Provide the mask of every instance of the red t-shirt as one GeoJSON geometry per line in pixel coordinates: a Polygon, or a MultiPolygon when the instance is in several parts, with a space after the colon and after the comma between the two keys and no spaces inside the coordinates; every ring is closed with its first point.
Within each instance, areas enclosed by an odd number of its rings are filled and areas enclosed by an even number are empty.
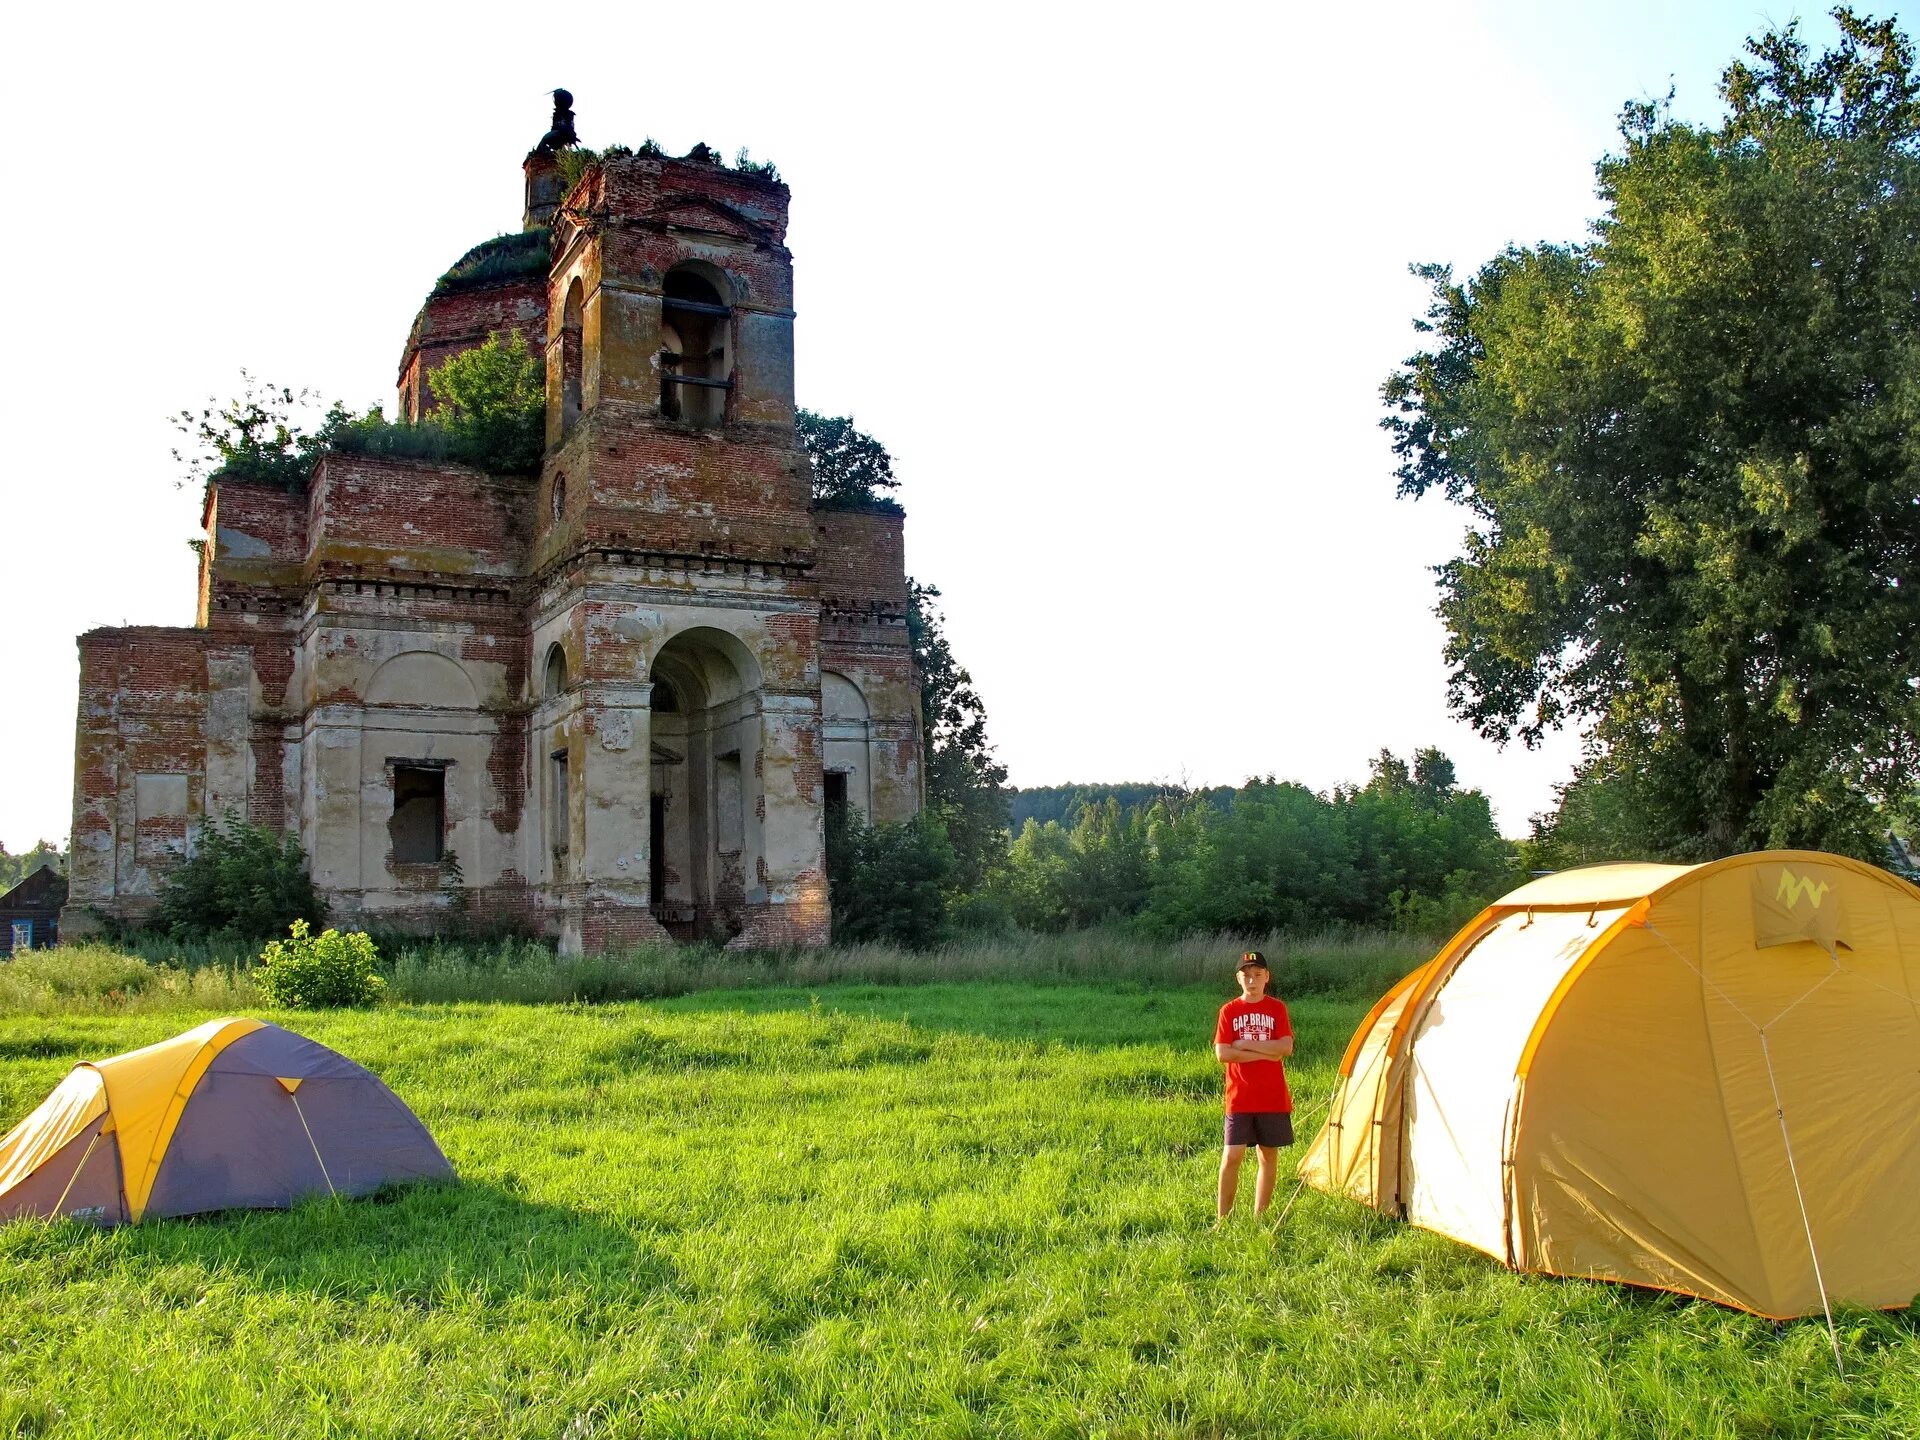
{"type": "MultiPolygon", "coordinates": [[[[1228,1062],[1224,1105],[1228,1114],[1291,1112],[1291,1099],[1282,1061],[1274,1059],[1250,1062],[1228,1062]]],[[[1249,1040],[1276,1040],[1293,1035],[1285,1005],[1269,995],[1252,1004],[1238,997],[1220,1008],[1215,1043],[1233,1043],[1249,1040]]]]}

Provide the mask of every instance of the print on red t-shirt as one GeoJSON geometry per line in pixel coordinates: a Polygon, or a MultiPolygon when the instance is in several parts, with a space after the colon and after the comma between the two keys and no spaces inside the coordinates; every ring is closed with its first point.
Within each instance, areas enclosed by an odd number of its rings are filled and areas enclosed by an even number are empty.
{"type": "MultiPolygon", "coordinates": [[[[1225,1107],[1228,1114],[1288,1112],[1293,1108],[1282,1062],[1277,1059],[1254,1062],[1228,1062],[1225,1107]]],[[[1249,1040],[1274,1040],[1292,1036],[1290,1023],[1284,1003],[1270,996],[1253,1003],[1236,998],[1220,1008],[1215,1043],[1233,1043],[1249,1040]]]]}

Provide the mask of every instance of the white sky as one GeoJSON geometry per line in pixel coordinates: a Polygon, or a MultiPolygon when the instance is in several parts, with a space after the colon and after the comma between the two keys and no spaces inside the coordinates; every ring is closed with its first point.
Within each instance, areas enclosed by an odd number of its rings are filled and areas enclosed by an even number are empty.
{"type": "Polygon", "coordinates": [[[1797,12],[1736,3],[1458,1],[1357,7],[1257,5],[430,5],[26,7],[0,25],[0,108],[11,157],[0,238],[17,338],[0,359],[0,601],[13,701],[0,709],[0,842],[15,851],[69,829],[78,632],[97,625],[192,623],[198,493],[176,489],[168,413],[237,390],[239,369],[360,405],[388,401],[408,323],[435,277],[474,242],[519,225],[521,157],[546,128],[552,86],[573,90],[583,142],[748,147],[792,185],[800,403],[855,418],[897,456],[912,574],[942,587],[950,638],[988,703],[991,735],[1016,784],[1167,779],[1226,784],[1268,772],[1321,789],[1362,777],[1374,751],[1440,744],[1516,835],[1568,773],[1577,743],[1499,751],[1449,717],[1430,566],[1452,555],[1464,518],[1438,501],[1396,501],[1377,386],[1411,348],[1425,293],[1404,267],[1422,259],[1473,269],[1506,243],[1579,238],[1595,210],[1591,174],[1624,100],[1677,89],[1681,116],[1711,119],[1716,76],[1746,36],[1797,12]]]}

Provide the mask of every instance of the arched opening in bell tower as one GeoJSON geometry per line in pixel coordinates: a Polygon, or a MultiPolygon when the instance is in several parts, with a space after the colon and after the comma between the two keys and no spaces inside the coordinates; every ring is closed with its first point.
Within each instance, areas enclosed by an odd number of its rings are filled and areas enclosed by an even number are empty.
{"type": "Polygon", "coordinates": [[[576,277],[567,290],[562,319],[561,348],[562,382],[561,389],[561,428],[563,434],[570,432],[580,416],[583,406],[583,378],[584,364],[583,341],[583,320],[584,302],[582,282],[576,277]]]}
{"type": "Polygon", "coordinates": [[[695,262],[686,262],[668,271],[663,284],[660,369],[661,377],[661,413],[668,418],[707,428],[724,424],[732,378],[732,309],[723,296],[724,277],[695,262]]]}
{"type": "Polygon", "coordinates": [[[741,929],[744,906],[763,900],[759,772],[761,712],[760,670],[750,651],[735,637],[717,629],[697,627],[674,636],[656,656],[650,669],[652,734],[650,808],[652,902],[657,919],[677,938],[729,938],[741,929]]]}

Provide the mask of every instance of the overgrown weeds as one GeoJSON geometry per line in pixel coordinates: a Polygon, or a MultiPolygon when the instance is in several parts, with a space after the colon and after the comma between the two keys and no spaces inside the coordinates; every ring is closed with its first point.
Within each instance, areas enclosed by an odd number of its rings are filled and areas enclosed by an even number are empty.
{"type": "Polygon", "coordinates": [[[514,280],[543,277],[548,271],[550,231],[544,228],[502,234],[473,247],[440,277],[433,287],[432,295],[441,296],[508,283],[514,280]]]}
{"type": "MultiPolygon", "coordinates": [[[[665,998],[707,991],[808,988],[853,984],[895,987],[971,983],[1084,984],[1142,988],[1229,984],[1234,958],[1249,942],[1245,936],[1199,936],[1166,944],[1116,929],[967,939],[922,952],[879,943],[777,952],[734,952],[706,946],[655,946],[599,955],[561,956],[543,942],[513,938],[488,941],[379,937],[388,1000],[406,1003],[596,1003],[665,998]]],[[[77,945],[31,954],[0,968],[0,1015],[174,1008],[254,1008],[267,1000],[254,975],[255,949],[236,940],[180,941],[147,933],[110,944],[77,945]]],[[[1366,932],[1299,937],[1272,935],[1253,940],[1271,959],[1281,995],[1317,994],[1370,1000],[1428,956],[1431,946],[1403,935],[1366,932]]]]}
{"type": "Polygon", "coordinates": [[[210,961],[191,967],[177,963],[155,963],[106,944],[80,944],[29,952],[0,965],[0,1015],[38,1015],[251,1009],[260,1006],[264,999],[243,965],[210,961]]]}

